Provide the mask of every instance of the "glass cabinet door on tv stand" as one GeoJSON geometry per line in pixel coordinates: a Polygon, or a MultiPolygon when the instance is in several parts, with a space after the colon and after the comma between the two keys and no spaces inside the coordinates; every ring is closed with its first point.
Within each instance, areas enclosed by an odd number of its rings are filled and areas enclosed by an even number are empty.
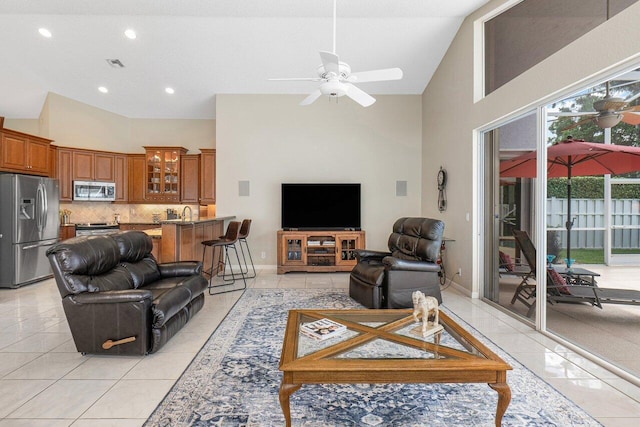
{"type": "Polygon", "coordinates": [[[355,266],[356,262],[355,250],[365,247],[360,241],[362,236],[356,234],[350,234],[346,235],[337,235],[337,250],[336,265],[346,265],[355,266]]]}
{"type": "Polygon", "coordinates": [[[306,265],[307,261],[306,254],[307,238],[305,235],[291,234],[284,239],[284,252],[282,255],[285,264],[292,265],[306,265]]]}

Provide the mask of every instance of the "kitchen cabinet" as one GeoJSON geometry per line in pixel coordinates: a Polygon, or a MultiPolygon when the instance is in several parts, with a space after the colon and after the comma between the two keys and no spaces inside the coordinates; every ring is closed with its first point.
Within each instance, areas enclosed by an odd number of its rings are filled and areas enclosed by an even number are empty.
{"type": "Polygon", "coordinates": [[[200,194],[199,201],[201,205],[215,204],[215,188],[216,180],[215,182],[216,166],[216,149],[200,149],[201,153],[200,158],[200,194]]]}
{"type": "Polygon", "coordinates": [[[181,176],[180,174],[181,156],[186,155],[187,149],[180,147],[144,147],[146,151],[145,184],[145,201],[148,203],[180,203],[180,192],[181,176]]]}
{"type": "Polygon", "coordinates": [[[51,168],[50,161],[50,152],[49,154],[51,140],[7,129],[0,129],[0,170],[4,171],[24,173],[34,175],[49,176],[51,168]]]}
{"type": "Polygon", "coordinates": [[[116,196],[115,201],[117,202],[126,203],[128,200],[128,177],[127,160],[127,156],[123,154],[116,154],[112,157],[114,157],[114,176],[113,176],[116,188],[116,196]]]}
{"type": "Polygon", "coordinates": [[[57,155],[56,176],[59,181],[59,191],[60,201],[71,202],[73,194],[72,181],[72,150],[58,147],[57,150],[57,155]]]}
{"type": "Polygon", "coordinates": [[[145,182],[146,178],[145,174],[146,160],[146,156],[143,154],[137,155],[133,154],[127,156],[128,165],[127,166],[128,174],[127,172],[128,184],[128,203],[145,203],[145,182]]]}
{"type": "Polygon", "coordinates": [[[148,224],[138,223],[121,223],[119,226],[120,231],[127,231],[134,230],[141,231],[153,229],[162,227],[160,226],[162,225],[153,223],[148,224]]]}
{"type": "Polygon", "coordinates": [[[61,225],[60,228],[60,239],[61,241],[66,240],[70,238],[75,237],[76,234],[75,225],[61,225]]]}
{"type": "Polygon", "coordinates": [[[73,181],[91,181],[116,182],[116,202],[127,202],[127,156],[123,154],[64,147],[57,147],[57,155],[56,176],[59,180],[60,196],[60,201],[72,201],[73,193],[73,181]]]}
{"type": "Polygon", "coordinates": [[[71,170],[72,174],[72,180],[87,181],[94,181],[94,153],[92,152],[81,150],[72,150],[72,166],[71,170]]]}
{"type": "Polygon", "coordinates": [[[181,183],[180,192],[180,199],[182,203],[187,203],[198,204],[199,200],[200,166],[200,155],[183,155],[181,158],[181,170],[180,179],[181,183]]]}
{"type": "Polygon", "coordinates": [[[94,155],[94,174],[93,179],[96,181],[115,182],[115,155],[108,153],[103,153],[96,152],[94,155]]]}

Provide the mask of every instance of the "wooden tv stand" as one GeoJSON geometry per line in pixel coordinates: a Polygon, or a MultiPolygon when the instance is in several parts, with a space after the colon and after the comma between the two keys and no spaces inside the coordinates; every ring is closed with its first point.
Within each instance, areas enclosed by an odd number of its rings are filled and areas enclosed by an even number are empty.
{"type": "Polygon", "coordinates": [[[348,230],[314,231],[292,231],[278,230],[277,235],[277,274],[283,274],[289,272],[347,272],[352,270],[356,263],[354,250],[365,248],[365,232],[348,230]]]}

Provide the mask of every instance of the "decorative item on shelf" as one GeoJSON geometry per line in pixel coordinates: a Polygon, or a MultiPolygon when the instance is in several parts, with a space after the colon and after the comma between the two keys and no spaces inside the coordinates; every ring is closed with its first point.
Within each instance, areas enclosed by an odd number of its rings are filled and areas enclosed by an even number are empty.
{"type": "Polygon", "coordinates": [[[548,264],[548,268],[552,268],[552,263],[556,256],[551,254],[548,254],[547,257],[548,264]]]}
{"type": "Polygon", "coordinates": [[[66,225],[70,224],[70,216],[72,212],[68,209],[61,209],[59,213],[60,215],[60,221],[62,225],[66,225]]]}
{"type": "Polygon", "coordinates": [[[442,325],[439,324],[439,307],[438,300],[434,297],[430,296],[426,296],[420,291],[415,291],[412,293],[412,297],[414,308],[413,315],[415,322],[419,322],[418,316],[420,313],[421,317],[422,325],[413,329],[412,328],[412,333],[419,335],[425,338],[436,333],[440,332],[444,329],[442,325]],[[431,317],[434,321],[428,321],[431,317]]]}

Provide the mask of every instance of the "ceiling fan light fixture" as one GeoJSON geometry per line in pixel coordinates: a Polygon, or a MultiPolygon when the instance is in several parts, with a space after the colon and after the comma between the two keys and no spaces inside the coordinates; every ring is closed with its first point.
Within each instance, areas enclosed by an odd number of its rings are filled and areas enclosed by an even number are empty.
{"type": "Polygon", "coordinates": [[[347,91],[348,91],[348,87],[342,83],[336,80],[332,80],[325,83],[320,86],[320,90],[323,95],[327,95],[331,97],[340,97],[346,95],[347,91]]]}
{"type": "Polygon", "coordinates": [[[601,128],[610,128],[616,126],[622,120],[623,116],[622,114],[612,113],[601,113],[601,114],[593,118],[594,123],[601,128]]]}

